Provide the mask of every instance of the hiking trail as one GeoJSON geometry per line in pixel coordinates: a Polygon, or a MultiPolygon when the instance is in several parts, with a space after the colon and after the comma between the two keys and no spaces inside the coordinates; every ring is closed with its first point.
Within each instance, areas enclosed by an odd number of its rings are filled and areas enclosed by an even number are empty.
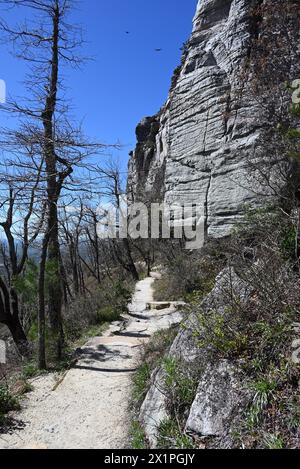
{"type": "Polygon", "coordinates": [[[156,331],[166,329],[182,320],[181,314],[176,310],[178,303],[159,303],[153,301],[153,283],[160,275],[153,272],[150,277],[137,283],[128,314],[124,314],[121,321],[112,323],[103,336],[90,339],[82,348],[78,349],[78,359],[75,365],[63,375],[55,373],[44,375],[29,381],[33,386],[33,391],[26,395],[22,401],[22,410],[9,414],[14,424],[7,433],[0,433],[0,449],[122,449],[128,446],[130,419],[128,407],[131,390],[131,380],[138,364],[138,360],[143,346],[156,331]]]}

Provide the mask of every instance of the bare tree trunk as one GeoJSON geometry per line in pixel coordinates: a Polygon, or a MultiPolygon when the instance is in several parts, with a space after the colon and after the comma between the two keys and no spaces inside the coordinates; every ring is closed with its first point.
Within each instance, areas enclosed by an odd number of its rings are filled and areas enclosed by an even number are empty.
{"type": "Polygon", "coordinates": [[[18,316],[12,316],[10,321],[6,324],[11,334],[15,344],[19,352],[23,357],[28,356],[29,352],[29,344],[25,333],[18,316]]]}
{"type": "Polygon", "coordinates": [[[50,323],[56,346],[56,351],[57,359],[61,359],[64,339],[62,320],[62,286],[60,266],[60,254],[58,224],[58,210],[57,205],[59,197],[59,189],[57,179],[57,160],[54,143],[54,117],[57,100],[58,72],[59,64],[59,35],[60,13],[58,4],[54,10],[53,23],[52,56],[51,66],[50,89],[46,101],[45,108],[43,114],[43,121],[45,141],[44,149],[46,166],[47,180],[48,210],[48,232],[49,236],[48,251],[48,259],[51,270],[51,278],[48,289],[49,303],[48,308],[50,323]]]}
{"type": "Polygon", "coordinates": [[[49,216],[49,225],[48,229],[50,233],[48,249],[48,258],[49,268],[51,272],[48,288],[48,310],[51,328],[56,347],[56,356],[58,360],[61,359],[62,355],[64,340],[62,320],[63,289],[62,284],[60,262],[60,251],[58,237],[58,230],[57,211],[55,210],[55,216],[49,216]]]}
{"type": "Polygon", "coordinates": [[[139,275],[136,268],[135,264],[133,260],[131,251],[128,239],[126,238],[123,239],[123,244],[125,248],[126,253],[128,260],[128,269],[130,272],[132,276],[135,281],[139,281],[139,275]]]}
{"type": "Polygon", "coordinates": [[[38,323],[38,364],[40,370],[47,369],[46,356],[45,336],[46,330],[46,325],[45,302],[45,275],[47,255],[48,239],[47,233],[44,238],[43,243],[41,254],[40,263],[38,288],[39,298],[38,323]]]}
{"type": "Polygon", "coordinates": [[[29,346],[27,338],[19,318],[18,309],[17,296],[13,290],[9,291],[5,283],[0,276],[0,322],[8,327],[10,331],[14,341],[19,351],[22,356],[26,356],[29,351],[29,346]]]}

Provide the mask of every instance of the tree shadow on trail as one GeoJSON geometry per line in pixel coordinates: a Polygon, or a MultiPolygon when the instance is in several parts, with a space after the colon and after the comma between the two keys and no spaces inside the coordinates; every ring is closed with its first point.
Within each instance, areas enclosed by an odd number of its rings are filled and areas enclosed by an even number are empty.
{"type": "Polygon", "coordinates": [[[95,371],[105,373],[132,373],[137,371],[137,368],[131,369],[122,369],[114,368],[116,369],[110,368],[101,368],[89,366],[81,365],[76,365],[72,368],[75,369],[86,370],[91,371],[95,371]]]}
{"type": "Polygon", "coordinates": [[[2,435],[9,435],[13,434],[17,431],[19,431],[24,430],[27,425],[24,421],[11,417],[6,417],[1,421],[0,430],[0,439],[2,435]]]}
{"type": "MultiPolygon", "coordinates": [[[[123,353],[122,351],[113,349],[108,347],[104,345],[99,345],[96,347],[86,347],[76,350],[76,355],[78,360],[82,361],[87,364],[97,361],[103,363],[109,361],[113,361],[117,359],[129,360],[133,357],[127,353],[123,353]]],[[[74,368],[78,367],[78,364],[73,367],[74,368]]]]}

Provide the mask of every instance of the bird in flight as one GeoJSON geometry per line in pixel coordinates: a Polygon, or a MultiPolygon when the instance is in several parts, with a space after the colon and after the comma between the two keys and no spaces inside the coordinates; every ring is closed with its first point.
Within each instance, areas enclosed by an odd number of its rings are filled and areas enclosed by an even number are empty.
{"type": "Polygon", "coordinates": [[[130,34],[130,32],[128,31],[124,32],[127,34],[130,34]]]}
{"type": "Polygon", "coordinates": [[[161,52],[163,50],[160,48],[155,49],[156,52],[161,52]]]}

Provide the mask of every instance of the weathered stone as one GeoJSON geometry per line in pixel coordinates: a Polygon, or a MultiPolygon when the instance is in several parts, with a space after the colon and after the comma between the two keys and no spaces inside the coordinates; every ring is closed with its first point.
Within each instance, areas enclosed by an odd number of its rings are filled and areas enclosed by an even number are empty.
{"type": "Polygon", "coordinates": [[[234,421],[244,410],[248,402],[248,396],[243,387],[243,374],[239,371],[238,367],[224,360],[217,363],[208,365],[200,381],[196,397],[191,408],[189,416],[186,425],[186,432],[193,435],[209,437],[210,436],[224,437],[229,431],[234,421]]]}
{"type": "MultiPolygon", "coordinates": [[[[226,361],[214,361],[209,345],[201,345],[206,332],[200,324],[197,311],[184,320],[184,325],[180,330],[168,353],[169,357],[182,363],[200,377],[198,392],[190,413],[186,428],[187,432],[205,436],[214,436],[222,438],[221,447],[230,446],[231,441],[228,435],[230,424],[239,417],[240,412],[244,410],[249,398],[247,391],[243,386],[243,375],[239,370],[239,365],[234,363],[230,364],[226,361]]],[[[234,314],[227,311],[230,304],[230,294],[242,304],[248,300],[253,290],[230,268],[226,268],[217,277],[215,286],[209,295],[203,301],[201,307],[202,312],[208,314],[212,310],[221,314],[234,314]]],[[[158,429],[160,423],[168,417],[164,375],[164,371],[160,369],[153,374],[152,384],[141,409],[140,416],[140,421],[144,428],[146,436],[152,447],[156,447],[157,443],[158,429]]]]}
{"type": "Polygon", "coordinates": [[[162,369],[154,371],[152,378],[153,382],[140,410],[139,420],[144,429],[147,440],[151,448],[156,448],[158,431],[159,424],[168,418],[167,409],[167,402],[166,397],[163,391],[164,383],[164,371],[162,369]]]}

